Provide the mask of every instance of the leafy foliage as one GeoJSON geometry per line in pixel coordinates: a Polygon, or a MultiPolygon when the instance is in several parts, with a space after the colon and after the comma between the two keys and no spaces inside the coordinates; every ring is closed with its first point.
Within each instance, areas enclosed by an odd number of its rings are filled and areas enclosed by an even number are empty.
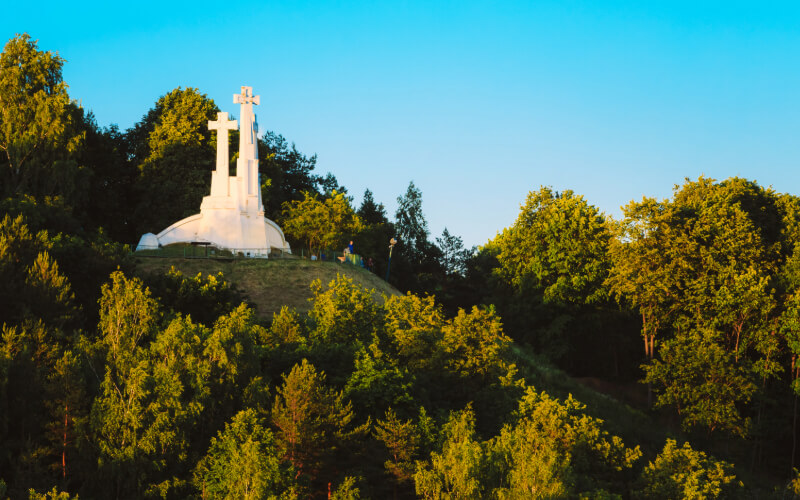
{"type": "Polygon", "coordinates": [[[411,181],[405,194],[397,199],[398,207],[396,213],[396,226],[398,230],[398,236],[405,254],[414,262],[421,261],[428,245],[429,229],[422,210],[422,193],[411,181]]]}
{"type": "Polygon", "coordinates": [[[538,352],[575,374],[619,377],[623,373],[635,370],[636,363],[623,364],[629,344],[630,317],[612,305],[605,282],[612,267],[608,252],[612,237],[611,225],[599,210],[571,191],[560,193],[543,186],[539,190],[530,192],[515,223],[487,244],[470,264],[468,276],[479,289],[483,301],[494,303],[505,320],[510,335],[516,340],[530,345],[538,352]]]}
{"type": "Polygon", "coordinates": [[[196,213],[202,198],[208,192],[209,180],[216,156],[208,125],[208,120],[214,120],[219,109],[213,101],[196,89],[179,87],[161,97],[154,106],[126,135],[131,153],[131,160],[140,172],[137,184],[137,203],[134,217],[140,234],[159,231],[176,221],[196,213]]]}
{"type": "Polygon", "coordinates": [[[500,276],[518,290],[535,289],[541,290],[543,301],[561,304],[593,304],[604,300],[606,291],[602,286],[610,268],[606,251],[611,235],[604,218],[597,209],[571,191],[558,193],[545,186],[538,191],[530,192],[518,218],[512,227],[503,231],[494,242],[497,247],[500,266],[497,271],[500,276]]]}
{"type": "Polygon", "coordinates": [[[277,218],[281,218],[281,210],[285,203],[302,200],[306,193],[316,192],[321,179],[312,173],[315,168],[317,159],[316,154],[308,157],[299,152],[293,143],[289,148],[288,141],[281,135],[267,130],[259,140],[259,168],[264,177],[262,192],[266,212],[277,218]]]}
{"type": "Polygon", "coordinates": [[[398,205],[395,216],[395,227],[398,242],[396,246],[393,265],[396,270],[389,279],[401,288],[415,292],[432,291],[436,288],[436,280],[441,275],[440,250],[428,240],[429,234],[428,225],[422,210],[422,191],[411,181],[405,194],[397,198],[398,205]]]}
{"type": "Polygon", "coordinates": [[[506,424],[500,434],[491,444],[492,453],[496,455],[502,484],[497,492],[501,498],[519,498],[529,495],[535,498],[551,498],[576,495],[596,496],[600,491],[620,492],[626,490],[626,483],[630,478],[630,469],[641,454],[639,448],[627,449],[619,437],[610,435],[602,427],[602,422],[585,414],[586,407],[570,397],[563,402],[529,388],[520,401],[516,424],[506,424]]]}
{"type": "Polygon", "coordinates": [[[644,468],[640,482],[640,486],[636,493],[636,498],[671,499],[694,498],[732,498],[742,483],[737,482],[729,464],[709,458],[703,452],[694,450],[688,442],[679,447],[674,439],[668,439],[662,452],[644,468]]]}
{"type": "Polygon", "coordinates": [[[63,59],[55,53],[38,51],[37,43],[27,34],[18,35],[7,42],[0,57],[0,148],[3,152],[1,184],[6,195],[27,192],[37,196],[61,194],[70,186],[75,189],[74,178],[69,174],[74,174],[77,168],[73,155],[81,143],[83,137],[76,125],[75,110],[67,93],[67,86],[62,79],[63,59]]]}
{"type": "Polygon", "coordinates": [[[687,428],[696,425],[741,435],[747,434],[749,418],[741,412],[756,391],[756,384],[775,376],[782,369],[776,362],[777,345],[772,318],[779,299],[773,288],[782,257],[780,237],[783,223],[775,194],[751,182],[735,178],[719,183],[705,177],[676,188],[673,199],[661,202],[647,199],[625,207],[625,218],[620,227],[621,242],[616,244],[612,252],[615,264],[609,283],[616,294],[639,309],[643,320],[643,332],[648,358],[647,381],[662,388],[656,404],[679,408],[687,428]],[[655,351],[657,335],[661,339],[658,360],[655,351]]]}
{"type": "Polygon", "coordinates": [[[400,421],[392,409],[386,411],[385,420],[376,421],[375,433],[376,437],[385,444],[390,454],[390,459],[385,462],[385,467],[398,483],[410,481],[414,472],[414,464],[412,460],[418,449],[420,440],[417,427],[411,420],[400,421]]]}
{"type": "Polygon", "coordinates": [[[353,238],[357,245],[356,252],[367,260],[372,262],[372,271],[379,276],[385,276],[387,270],[390,239],[397,236],[395,226],[388,219],[384,205],[375,201],[372,193],[368,188],[364,194],[362,203],[357,212],[358,216],[362,220],[363,226],[359,233],[353,238]]]}
{"type": "Polygon", "coordinates": [[[211,327],[219,317],[229,313],[243,302],[242,295],[227,282],[222,274],[203,276],[201,272],[192,278],[186,277],[179,271],[172,267],[167,273],[159,276],[149,277],[148,281],[151,291],[162,303],[171,305],[178,313],[191,316],[194,320],[211,327]]]}
{"type": "Polygon", "coordinates": [[[315,193],[306,192],[303,200],[288,202],[283,206],[283,223],[286,234],[306,244],[310,254],[339,247],[344,244],[346,238],[355,234],[362,228],[361,220],[352,208],[344,194],[333,191],[330,196],[321,201],[315,193]]]}
{"type": "Polygon", "coordinates": [[[266,427],[253,409],[240,411],[211,442],[207,455],[199,462],[194,474],[194,480],[197,490],[201,491],[203,497],[241,499],[283,498],[292,498],[293,472],[284,466],[280,461],[272,432],[266,427]]]}
{"type": "Polygon", "coordinates": [[[344,402],[341,393],[337,394],[325,385],[325,374],[319,372],[304,359],[301,364],[295,365],[289,373],[283,377],[283,384],[277,391],[272,411],[272,421],[277,430],[278,443],[283,456],[293,467],[298,477],[304,482],[313,484],[328,480],[336,468],[334,460],[338,449],[343,446],[347,446],[347,441],[365,432],[366,427],[354,428],[351,425],[353,415],[351,405],[344,402]]]}
{"type": "Polygon", "coordinates": [[[441,452],[431,452],[430,463],[419,462],[414,477],[417,494],[426,499],[465,499],[481,498],[485,487],[482,478],[486,464],[481,443],[476,440],[475,431],[474,414],[470,409],[452,414],[442,430],[443,442],[441,452]]]}

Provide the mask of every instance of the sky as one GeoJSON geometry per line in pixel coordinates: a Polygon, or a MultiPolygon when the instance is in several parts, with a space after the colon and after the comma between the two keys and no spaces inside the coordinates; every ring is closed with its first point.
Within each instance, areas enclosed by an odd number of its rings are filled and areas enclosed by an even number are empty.
{"type": "Polygon", "coordinates": [[[2,0],[0,36],[4,41],[25,31],[38,41],[40,50],[56,51],[67,61],[62,74],[72,97],[94,113],[100,126],[116,124],[123,130],[138,122],[160,97],[178,86],[197,88],[234,116],[239,112],[231,97],[244,85],[252,86],[262,103],[256,109],[260,128],[280,133],[306,155],[318,154],[317,173],[332,172],[359,204],[367,187],[392,217],[411,180],[423,193],[423,208],[433,239],[446,228],[470,246],[483,244],[515,221],[527,193],[542,186],[575,191],[606,214],[619,219],[622,206],[644,197],[667,198],[683,179],[745,177],[784,193],[800,194],[800,2],[604,1],[305,1],[209,2],[201,1],[67,2],[2,0]]]}

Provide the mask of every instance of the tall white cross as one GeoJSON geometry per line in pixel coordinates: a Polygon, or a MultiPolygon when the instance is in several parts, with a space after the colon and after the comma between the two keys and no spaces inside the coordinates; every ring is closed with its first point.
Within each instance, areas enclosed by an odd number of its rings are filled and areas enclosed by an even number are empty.
{"type": "Polygon", "coordinates": [[[257,153],[257,145],[255,117],[253,110],[253,104],[260,105],[260,96],[254,96],[252,92],[252,87],[242,86],[240,94],[233,94],[233,101],[240,104],[240,119],[241,123],[240,138],[239,157],[248,160],[253,160],[258,158],[257,153]]]}
{"type": "Polygon", "coordinates": [[[260,96],[252,96],[252,87],[246,86],[241,86],[241,94],[233,94],[234,103],[246,104],[253,103],[260,106],[260,96]]]}
{"type": "Polygon", "coordinates": [[[229,145],[228,130],[236,130],[238,126],[237,120],[228,120],[229,116],[227,112],[218,112],[217,121],[208,121],[208,126],[209,130],[217,130],[217,154],[216,171],[220,173],[226,178],[229,174],[229,145]]]}

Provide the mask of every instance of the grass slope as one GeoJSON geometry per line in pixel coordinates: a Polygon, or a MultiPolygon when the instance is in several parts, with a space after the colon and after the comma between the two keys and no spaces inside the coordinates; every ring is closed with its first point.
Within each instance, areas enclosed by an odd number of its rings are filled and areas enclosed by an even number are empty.
{"type": "Polygon", "coordinates": [[[189,278],[201,273],[205,275],[223,273],[225,279],[241,291],[260,317],[268,319],[285,305],[295,309],[299,312],[309,311],[309,300],[312,296],[310,284],[318,278],[325,285],[335,279],[338,274],[342,274],[353,280],[355,284],[374,290],[377,296],[388,295],[402,295],[398,290],[370,271],[349,264],[291,259],[250,259],[236,260],[188,259],[180,257],[159,258],[136,256],[137,271],[141,273],[166,273],[172,266],[189,278]]]}

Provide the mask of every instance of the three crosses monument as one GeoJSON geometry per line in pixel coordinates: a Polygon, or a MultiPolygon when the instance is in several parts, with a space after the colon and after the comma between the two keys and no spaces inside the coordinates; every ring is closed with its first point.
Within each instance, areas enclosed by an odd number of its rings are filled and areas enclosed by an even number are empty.
{"type": "Polygon", "coordinates": [[[199,243],[208,244],[250,257],[267,258],[271,250],[290,252],[290,248],[279,225],[265,217],[260,188],[258,168],[257,135],[258,130],[253,105],[260,105],[260,96],[252,95],[252,87],[242,86],[240,94],[234,94],[233,102],[241,105],[240,117],[241,129],[235,177],[229,175],[229,151],[228,130],[237,130],[237,121],[228,119],[228,112],[218,112],[217,120],[208,122],[209,130],[217,130],[217,149],[216,170],[212,172],[210,195],[203,198],[199,213],[176,222],[157,234],[147,233],[142,236],[136,250],[153,249],[175,243],[199,243]]]}

